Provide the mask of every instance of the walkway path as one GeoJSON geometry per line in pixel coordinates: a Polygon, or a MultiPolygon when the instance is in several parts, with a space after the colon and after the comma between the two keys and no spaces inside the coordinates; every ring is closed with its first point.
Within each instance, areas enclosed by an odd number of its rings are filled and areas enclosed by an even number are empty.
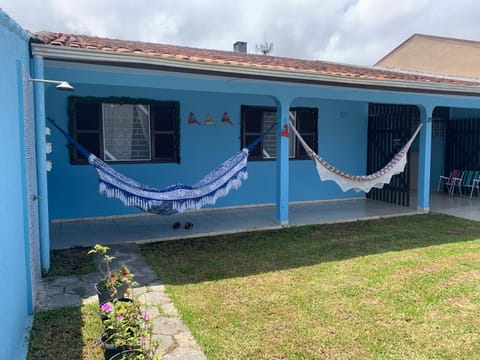
{"type": "MultiPolygon", "coordinates": [[[[146,306],[146,310],[153,316],[154,336],[161,344],[157,352],[162,355],[162,360],[202,360],[207,359],[193,338],[189,330],[182,321],[173,303],[167,295],[163,284],[157,279],[156,275],[147,263],[136,244],[130,244],[112,245],[109,254],[115,257],[113,267],[123,264],[127,265],[135,276],[134,280],[139,284],[134,289],[134,297],[139,299],[146,306]]],[[[81,305],[87,303],[93,303],[98,300],[93,285],[100,279],[97,273],[87,275],[50,278],[42,279],[40,290],[36,305],[36,310],[47,310],[60,307],[81,305]]]]}

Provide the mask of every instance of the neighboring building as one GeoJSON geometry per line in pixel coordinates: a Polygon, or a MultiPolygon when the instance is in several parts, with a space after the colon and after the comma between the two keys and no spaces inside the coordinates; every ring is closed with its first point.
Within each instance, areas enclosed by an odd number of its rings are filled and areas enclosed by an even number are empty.
{"type": "MultiPolygon", "coordinates": [[[[4,202],[0,220],[0,246],[2,253],[3,287],[9,294],[0,300],[2,311],[2,355],[9,359],[21,358],[26,326],[31,318],[41,266],[45,270],[49,269],[50,221],[131,214],[140,212],[99,194],[96,173],[57,130],[47,137],[54,150],[47,155],[46,117],[51,117],[83,145],[127,176],[160,188],[180,182],[192,184],[247,144],[271,124],[278,126],[250,156],[249,179],[239,190],[218,201],[215,207],[276,204],[276,222],[287,224],[289,203],[366,197],[429,211],[429,190],[449,166],[479,168],[478,147],[463,149],[455,159],[462,163],[445,165],[445,134],[432,131],[432,119],[443,115],[452,123],[463,124],[463,116],[480,118],[480,82],[383,70],[366,67],[256,55],[241,52],[209,50],[48,32],[29,35],[0,10],[1,79],[0,100],[2,111],[0,134],[4,156],[3,173],[9,175],[0,177],[0,195],[4,202]],[[412,149],[410,166],[388,186],[368,193],[344,192],[334,183],[320,181],[312,163],[294,138],[287,134],[290,113],[309,145],[335,167],[352,174],[372,173],[390,160],[420,121],[424,126],[412,149]],[[32,83],[29,78],[69,81],[76,89],[73,93],[59,92],[50,84],[32,83]],[[47,159],[53,163],[53,170],[47,173],[47,159]],[[417,200],[410,204],[410,195],[417,200]]],[[[472,129],[468,134],[458,133],[460,139],[477,133],[472,129]]]]}
{"type": "Polygon", "coordinates": [[[379,68],[410,71],[419,73],[434,74],[445,76],[480,78],[480,41],[475,41],[420,34],[414,34],[409,38],[377,62],[374,67],[379,68]]]}

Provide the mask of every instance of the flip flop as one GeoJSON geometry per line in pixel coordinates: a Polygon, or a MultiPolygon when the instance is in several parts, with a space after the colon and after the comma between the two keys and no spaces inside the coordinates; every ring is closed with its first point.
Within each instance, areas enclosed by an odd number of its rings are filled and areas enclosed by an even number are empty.
{"type": "Polygon", "coordinates": [[[173,225],[173,229],[178,229],[180,226],[180,222],[175,222],[173,225]]]}
{"type": "Polygon", "coordinates": [[[184,228],[187,229],[191,229],[193,227],[193,223],[189,222],[186,222],[184,228]]]}

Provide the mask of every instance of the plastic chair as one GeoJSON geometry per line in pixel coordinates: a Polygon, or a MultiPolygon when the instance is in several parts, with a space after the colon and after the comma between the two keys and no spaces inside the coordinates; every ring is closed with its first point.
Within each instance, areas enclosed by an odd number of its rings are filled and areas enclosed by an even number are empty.
{"type": "Polygon", "coordinates": [[[480,196],[480,171],[472,171],[473,175],[472,173],[471,179],[472,179],[470,184],[465,184],[464,187],[469,188],[470,188],[470,198],[472,198],[474,189],[478,190],[477,191],[477,196],[480,196]]]}
{"type": "Polygon", "coordinates": [[[440,176],[439,181],[437,188],[437,192],[446,187],[448,191],[449,195],[453,195],[455,188],[458,188],[460,195],[461,193],[461,189],[460,187],[464,174],[463,170],[455,169],[450,172],[450,174],[448,177],[444,176],[440,176]]]}
{"type": "Polygon", "coordinates": [[[468,189],[467,190],[473,186],[473,181],[475,178],[475,171],[469,170],[465,170],[463,176],[460,186],[462,195],[464,195],[464,189],[468,189]]]}
{"type": "Polygon", "coordinates": [[[459,177],[455,177],[451,180],[453,180],[452,190],[450,195],[454,195],[455,189],[458,189],[459,196],[462,196],[462,185],[466,176],[467,176],[468,172],[466,169],[465,171],[461,171],[461,175],[459,177]]]}

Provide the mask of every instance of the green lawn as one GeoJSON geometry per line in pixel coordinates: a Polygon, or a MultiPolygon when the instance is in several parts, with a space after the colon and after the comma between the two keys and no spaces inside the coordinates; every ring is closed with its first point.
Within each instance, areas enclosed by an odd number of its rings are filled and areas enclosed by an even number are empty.
{"type": "Polygon", "coordinates": [[[102,332],[102,326],[100,318],[98,314],[98,304],[92,304],[79,307],[72,307],[40,312],[36,312],[34,323],[30,334],[28,360],[71,360],[76,359],[103,360],[104,356],[102,348],[98,342],[102,332]]]}
{"type": "Polygon", "coordinates": [[[201,239],[159,243],[142,246],[143,252],[164,283],[186,323],[210,359],[480,359],[480,224],[441,215],[423,215],[344,224],[312,226],[201,239]]]}
{"type": "MultiPolygon", "coordinates": [[[[447,216],[425,215],[343,224],[302,227],[200,239],[158,243],[142,246],[144,253],[165,284],[184,320],[210,359],[459,359],[480,359],[480,224],[447,216]]],[[[102,333],[96,304],[79,307],[36,313],[31,335],[28,359],[79,359],[96,360],[104,358],[97,340],[102,333]]],[[[68,269],[60,251],[52,264],[66,274],[75,270],[85,261],[85,249],[65,254],[75,266],[68,269]]]]}
{"type": "Polygon", "coordinates": [[[54,250],[50,251],[51,269],[43,276],[50,277],[67,275],[85,275],[96,271],[95,262],[94,264],[93,256],[88,254],[88,251],[92,248],[79,247],[75,247],[70,249],[54,250]]]}

